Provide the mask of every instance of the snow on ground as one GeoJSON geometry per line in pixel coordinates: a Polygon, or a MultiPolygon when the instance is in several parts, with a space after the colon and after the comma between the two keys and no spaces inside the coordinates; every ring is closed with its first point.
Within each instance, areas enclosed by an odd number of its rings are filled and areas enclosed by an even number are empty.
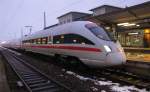
{"type": "Polygon", "coordinates": [[[85,81],[90,80],[92,79],[88,78],[87,78],[83,76],[81,76],[75,73],[70,71],[66,71],[67,74],[76,76],[78,78],[81,80],[85,81]]]}
{"type": "Polygon", "coordinates": [[[62,71],[65,72],[66,71],[63,67],[62,71]]]}
{"type": "Polygon", "coordinates": [[[133,86],[120,86],[120,84],[118,83],[114,83],[111,81],[97,81],[96,80],[95,85],[111,86],[110,87],[110,88],[112,91],[119,92],[131,92],[135,91],[140,92],[150,92],[145,90],[147,89],[139,89],[133,86]]]}
{"type": "Polygon", "coordinates": [[[114,85],[115,86],[111,86],[111,89],[116,92],[129,92],[133,91],[142,92],[150,92],[145,90],[147,89],[139,89],[133,86],[125,86],[121,87],[114,85]]]}
{"type": "Polygon", "coordinates": [[[75,75],[75,73],[70,71],[66,71],[67,74],[71,75],[75,75]]]}
{"type": "MultiPolygon", "coordinates": [[[[93,82],[94,82],[95,85],[102,86],[109,86],[112,91],[117,92],[134,92],[132,91],[136,92],[134,91],[139,92],[150,92],[150,90],[148,91],[145,89],[139,89],[133,86],[120,86],[120,84],[118,83],[113,83],[112,81],[108,81],[104,79],[106,78],[100,78],[100,80],[97,80],[82,76],[75,73],[71,71],[66,71],[67,74],[72,75],[80,79],[81,80],[85,81],[89,80],[93,82]]],[[[93,87],[90,88],[92,88],[94,92],[99,90],[96,89],[98,88],[93,87]]],[[[104,90],[100,92],[106,92],[104,90]]]]}
{"type": "Polygon", "coordinates": [[[94,85],[95,84],[96,85],[100,85],[105,86],[106,85],[110,86],[111,85],[115,85],[119,86],[119,83],[112,83],[112,81],[95,81],[94,85]]]}
{"type": "Polygon", "coordinates": [[[105,90],[101,90],[101,92],[107,92],[105,90]]]}
{"type": "Polygon", "coordinates": [[[95,87],[89,87],[95,92],[99,90],[95,87]]]}

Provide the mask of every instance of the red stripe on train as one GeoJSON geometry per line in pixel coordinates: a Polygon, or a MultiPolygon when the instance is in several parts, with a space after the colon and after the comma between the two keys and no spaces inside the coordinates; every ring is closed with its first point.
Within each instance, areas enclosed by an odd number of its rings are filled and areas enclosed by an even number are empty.
{"type": "Polygon", "coordinates": [[[70,46],[60,46],[56,45],[53,45],[49,46],[25,46],[27,47],[40,48],[49,48],[62,49],[75,50],[88,51],[101,52],[101,50],[97,48],[94,48],[84,47],[70,46]]]}

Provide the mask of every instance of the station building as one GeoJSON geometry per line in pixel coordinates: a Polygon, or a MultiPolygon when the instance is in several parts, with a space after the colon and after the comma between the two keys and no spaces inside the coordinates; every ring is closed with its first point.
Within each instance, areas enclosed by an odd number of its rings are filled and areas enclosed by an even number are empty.
{"type": "Polygon", "coordinates": [[[91,15],[87,13],[75,12],[70,12],[68,13],[67,13],[58,17],[59,23],[60,24],[64,24],[69,22],[82,20],[82,17],[86,17],[91,15]]]}
{"type": "Polygon", "coordinates": [[[91,21],[103,26],[109,31],[114,33],[115,38],[119,40],[123,47],[135,47],[146,48],[150,48],[150,1],[137,5],[124,8],[113,6],[107,5],[103,5],[90,10],[91,11],[94,13],[90,14],[78,12],[70,12],[59,17],[58,16],[59,23],[57,24],[62,24],[74,21],[85,20],[91,21]]]}
{"type": "Polygon", "coordinates": [[[94,16],[87,18],[89,20],[101,24],[99,25],[104,25],[108,30],[113,32],[115,33],[115,37],[119,40],[122,45],[122,46],[127,47],[142,47],[146,48],[150,47],[150,12],[149,5],[150,7],[150,2],[146,2],[141,4],[129,7],[124,8],[120,8],[112,6],[109,6],[105,5],[97,8],[91,9],[93,12],[93,14],[94,16]],[[105,11],[105,13],[100,13],[96,11],[98,11],[102,12],[102,9],[106,10],[105,11]]]}

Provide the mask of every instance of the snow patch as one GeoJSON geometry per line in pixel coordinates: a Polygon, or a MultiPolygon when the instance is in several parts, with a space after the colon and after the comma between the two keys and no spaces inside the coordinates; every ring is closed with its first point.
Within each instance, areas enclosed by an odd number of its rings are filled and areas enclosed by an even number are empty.
{"type": "Polygon", "coordinates": [[[112,88],[111,89],[116,92],[131,92],[135,91],[140,92],[149,92],[145,90],[147,89],[140,89],[136,88],[133,86],[124,86],[120,87],[115,85],[110,87],[112,88]]]}
{"type": "Polygon", "coordinates": [[[98,91],[98,89],[94,87],[91,87],[91,88],[94,92],[98,91]]]}
{"type": "Polygon", "coordinates": [[[67,70],[63,69],[61,70],[64,72],[67,70]]]}
{"type": "MultiPolygon", "coordinates": [[[[95,85],[100,86],[109,86],[112,91],[119,92],[131,92],[135,91],[140,92],[150,92],[150,91],[148,91],[145,89],[139,89],[133,86],[120,86],[120,84],[118,83],[114,83],[111,81],[104,81],[107,79],[103,78],[99,78],[101,79],[101,81],[94,79],[93,79],[79,75],[75,73],[70,71],[66,71],[66,73],[74,76],[80,79],[81,80],[85,81],[89,80],[93,82],[94,82],[95,85]]],[[[94,87],[91,87],[93,91],[97,91],[98,89],[94,87]]],[[[103,92],[107,92],[104,90],[100,91],[103,92]]]]}
{"type": "Polygon", "coordinates": [[[100,78],[100,80],[107,80],[104,78],[100,78]]]}
{"type": "Polygon", "coordinates": [[[63,77],[65,75],[61,74],[57,76],[63,77]]]}
{"type": "Polygon", "coordinates": [[[75,76],[81,80],[86,81],[91,79],[87,78],[86,78],[82,76],[78,75],[75,76]]]}
{"type": "Polygon", "coordinates": [[[101,90],[101,92],[107,92],[105,90],[101,90]]]}
{"type": "Polygon", "coordinates": [[[72,75],[76,74],[75,73],[70,71],[68,71],[65,73],[72,75]]]}
{"type": "Polygon", "coordinates": [[[104,86],[107,85],[105,86],[115,85],[119,86],[119,83],[112,83],[112,81],[95,81],[94,85],[95,84],[96,85],[100,85],[104,86]]]}
{"type": "Polygon", "coordinates": [[[76,74],[76,73],[69,71],[65,72],[70,75],[72,75],[80,79],[81,80],[86,81],[91,79],[89,78],[87,78],[76,74]]]}
{"type": "Polygon", "coordinates": [[[130,92],[134,91],[141,92],[150,92],[145,90],[147,89],[139,89],[133,86],[120,86],[120,84],[118,83],[114,83],[111,81],[95,81],[96,82],[93,84],[98,85],[102,86],[100,85],[105,86],[110,86],[110,88],[112,91],[119,92],[130,92]]]}

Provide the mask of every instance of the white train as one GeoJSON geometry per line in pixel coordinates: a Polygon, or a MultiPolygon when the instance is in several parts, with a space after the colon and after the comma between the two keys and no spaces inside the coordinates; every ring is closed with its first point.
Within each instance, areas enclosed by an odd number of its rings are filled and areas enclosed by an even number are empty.
{"type": "Polygon", "coordinates": [[[33,34],[29,35],[25,37],[21,40],[16,41],[12,41],[8,43],[4,46],[18,49],[23,49],[26,51],[32,51],[32,52],[44,54],[49,55],[61,55],[69,57],[75,57],[79,59],[82,63],[91,67],[99,67],[110,66],[121,65],[125,63],[126,62],[126,58],[123,50],[121,46],[118,41],[114,41],[107,31],[103,29],[104,28],[98,26],[94,23],[87,21],[77,21],[75,22],[69,23],[62,25],[39,31],[33,34]]]}

